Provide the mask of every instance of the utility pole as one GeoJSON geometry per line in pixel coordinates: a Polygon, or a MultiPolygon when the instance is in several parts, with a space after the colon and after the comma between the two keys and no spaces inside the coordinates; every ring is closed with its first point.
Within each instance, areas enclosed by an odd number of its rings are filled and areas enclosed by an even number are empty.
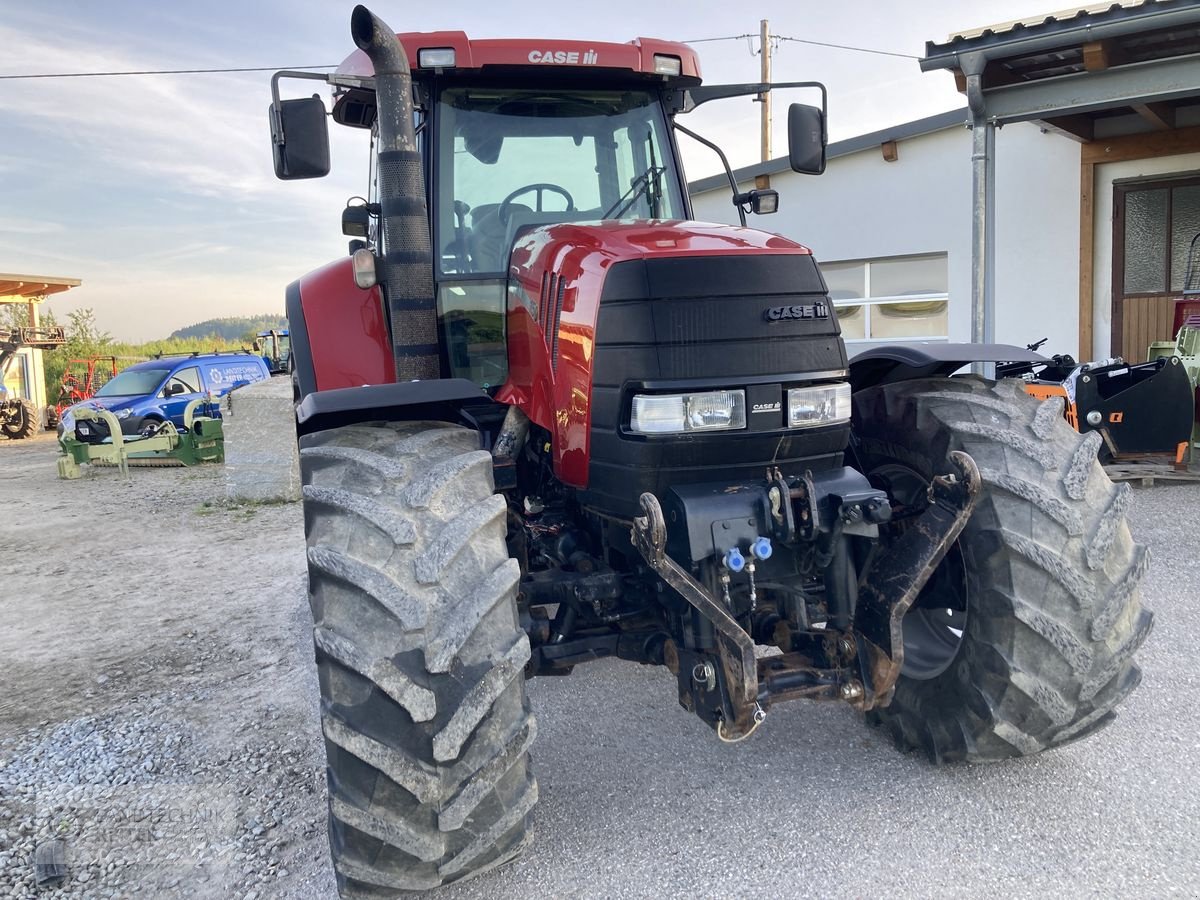
{"type": "MultiPolygon", "coordinates": [[[[771,157],[771,101],[769,91],[760,95],[761,109],[761,161],[766,163],[771,157]]],[[[771,83],[771,39],[768,20],[764,19],[760,21],[761,83],[771,83]]]]}
{"type": "MultiPolygon", "coordinates": [[[[765,163],[771,158],[771,101],[769,91],[759,95],[758,100],[761,104],[760,114],[761,152],[761,161],[765,163]]],[[[761,83],[771,83],[771,38],[768,20],[764,19],[760,21],[760,43],[761,83]]],[[[769,175],[764,174],[756,177],[754,186],[758,189],[770,189],[769,175]]]]}

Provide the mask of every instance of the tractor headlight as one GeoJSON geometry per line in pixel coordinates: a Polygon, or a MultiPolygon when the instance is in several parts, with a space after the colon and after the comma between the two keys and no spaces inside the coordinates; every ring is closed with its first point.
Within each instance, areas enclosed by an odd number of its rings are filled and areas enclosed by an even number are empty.
{"type": "Polygon", "coordinates": [[[851,389],[849,384],[845,382],[812,387],[789,389],[787,393],[788,407],[788,426],[796,428],[811,427],[849,422],[851,414],[851,389]]]}
{"type": "Polygon", "coordinates": [[[746,426],[745,397],[744,389],[687,394],[657,395],[634,395],[630,427],[632,431],[643,434],[658,434],[740,429],[746,426]]]}

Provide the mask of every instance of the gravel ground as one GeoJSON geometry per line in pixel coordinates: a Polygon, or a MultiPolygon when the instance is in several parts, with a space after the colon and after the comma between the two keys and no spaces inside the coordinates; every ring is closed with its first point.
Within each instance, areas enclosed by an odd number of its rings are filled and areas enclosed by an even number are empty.
{"type": "MultiPolygon", "coordinates": [[[[0,897],[330,897],[334,892],[325,845],[323,768],[303,583],[300,507],[225,505],[220,468],[135,470],[128,484],[114,471],[99,470],[75,483],[55,479],[52,440],[0,443],[0,685],[0,897]],[[71,876],[55,891],[34,891],[31,853],[54,836],[64,840],[71,876]]],[[[1113,725],[1096,737],[1042,757],[1001,765],[936,767],[900,753],[847,708],[800,703],[776,709],[753,739],[727,747],[677,706],[669,675],[629,664],[598,662],[569,678],[536,680],[529,686],[540,724],[533,760],[541,787],[532,844],[521,861],[478,879],[432,893],[431,898],[742,896],[1200,896],[1200,784],[1200,714],[1182,701],[1198,683],[1197,668],[1184,660],[1182,635],[1199,632],[1200,533],[1190,512],[1200,508],[1200,485],[1137,489],[1131,516],[1135,532],[1155,554],[1142,591],[1158,622],[1142,654],[1145,681],[1113,725]]]]}

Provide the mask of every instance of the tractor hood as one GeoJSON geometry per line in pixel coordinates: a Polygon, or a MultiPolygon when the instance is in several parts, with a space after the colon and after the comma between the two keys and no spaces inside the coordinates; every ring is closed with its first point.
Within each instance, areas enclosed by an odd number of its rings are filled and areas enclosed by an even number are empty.
{"type": "MultiPolygon", "coordinates": [[[[648,383],[699,379],[738,385],[773,374],[830,373],[829,378],[844,375],[846,360],[835,313],[813,256],[806,247],[779,236],[752,229],[698,222],[640,220],[550,224],[518,236],[510,257],[507,314],[509,378],[496,395],[501,402],[519,404],[533,422],[555,434],[556,472],[566,483],[580,487],[588,483],[587,469],[594,417],[610,407],[615,418],[633,379],[648,383]]],[[[607,429],[616,434],[616,418],[607,429]]]]}

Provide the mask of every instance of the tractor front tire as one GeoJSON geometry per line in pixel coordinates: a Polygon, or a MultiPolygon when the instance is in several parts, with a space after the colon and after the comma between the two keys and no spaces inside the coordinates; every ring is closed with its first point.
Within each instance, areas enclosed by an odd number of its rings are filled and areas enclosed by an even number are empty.
{"type": "Polygon", "coordinates": [[[31,437],[37,432],[40,423],[36,407],[31,402],[24,400],[11,400],[6,402],[9,406],[7,419],[2,426],[4,434],[11,439],[23,439],[31,437]]]}
{"type": "Polygon", "coordinates": [[[345,896],[394,896],[400,892],[428,889],[491,869],[515,857],[526,841],[526,819],[538,798],[527,755],[537,729],[525,693],[523,669],[530,656],[529,640],[519,625],[516,607],[519,567],[506,550],[507,502],[493,491],[491,454],[480,450],[477,432],[443,423],[376,423],[332,429],[304,437],[300,442],[311,603],[327,759],[330,845],[340,891],[345,896]]]}
{"type": "Polygon", "coordinates": [[[1132,496],[1128,485],[1114,486],[1097,462],[1099,434],[1078,435],[1064,420],[1062,400],[1037,401],[1026,395],[1019,380],[988,381],[969,377],[921,380],[868,389],[854,396],[854,426],[860,463],[875,485],[888,490],[898,502],[894,529],[902,529],[906,512],[918,512],[924,503],[924,488],[934,476],[952,471],[947,454],[959,449],[972,455],[984,480],[977,507],[959,538],[905,619],[905,665],[891,703],[868,717],[890,731],[900,748],[922,750],[933,762],[997,760],[1030,755],[1089,735],[1112,721],[1115,708],[1141,681],[1132,657],[1151,629],[1152,615],[1140,604],[1138,583],[1148,564],[1148,549],[1132,540],[1124,517],[1132,496]]]}

